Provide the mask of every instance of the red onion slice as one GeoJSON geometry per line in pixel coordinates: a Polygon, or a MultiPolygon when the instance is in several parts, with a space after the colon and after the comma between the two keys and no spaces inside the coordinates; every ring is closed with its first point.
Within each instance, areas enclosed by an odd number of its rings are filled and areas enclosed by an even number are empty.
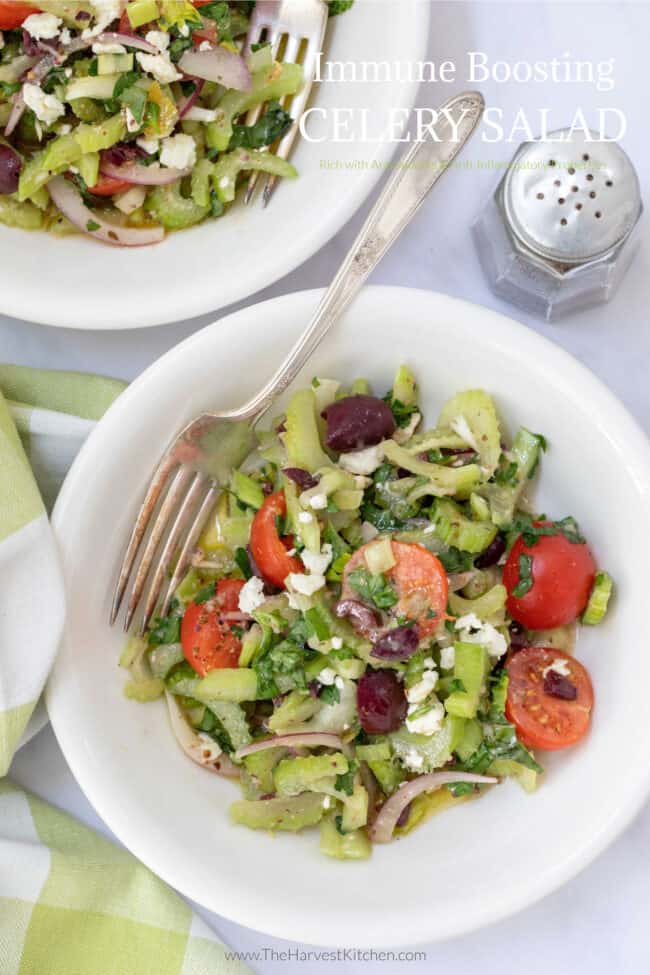
{"type": "Polygon", "coordinates": [[[390,841],[399,818],[404,809],[421,793],[435,790],[446,784],[464,782],[483,784],[492,784],[499,782],[497,778],[459,771],[455,772],[439,772],[423,775],[400,786],[397,790],[383,805],[369,831],[372,842],[383,843],[390,841]]]}
{"type": "Polygon", "coordinates": [[[164,238],[165,234],[163,227],[141,228],[121,227],[106,221],[98,214],[87,207],[74,186],[63,176],[57,176],[47,184],[48,191],[57,208],[81,231],[109,245],[131,247],[147,245],[160,242],[164,238]]]}
{"type": "Polygon", "coordinates": [[[191,167],[183,170],[169,168],[164,168],[155,164],[145,166],[135,163],[118,166],[102,161],[100,165],[101,174],[111,178],[122,180],[138,185],[167,185],[191,173],[191,167]]]}
{"type": "Polygon", "coordinates": [[[180,101],[177,106],[179,117],[179,119],[182,119],[195,103],[201,93],[205,83],[204,79],[197,78],[195,82],[195,89],[190,95],[180,101]]]}
{"type": "Polygon", "coordinates": [[[207,754],[206,744],[200,739],[194,729],[190,727],[177,701],[169,691],[164,691],[169,713],[171,727],[179,745],[185,754],[193,761],[208,771],[230,778],[238,778],[240,774],[239,770],[224,752],[214,758],[207,754]]]}
{"type": "Polygon", "coordinates": [[[179,69],[186,75],[218,83],[228,88],[246,91],[250,90],[252,86],[252,76],[244,58],[220,46],[210,50],[202,51],[186,51],[178,63],[179,69]]]}
{"type": "Polygon", "coordinates": [[[119,32],[105,32],[93,39],[93,43],[95,42],[105,44],[121,44],[147,53],[154,54],[160,53],[159,49],[154,45],[136,35],[132,35],[119,32]]]}
{"type": "Polygon", "coordinates": [[[26,109],[26,105],[23,96],[22,89],[14,95],[11,112],[5,128],[5,136],[9,137],[18,125],[23,114],[26,109]]]}
{"type": "Polygon", "coordinates": [[[235,759],[241,759],[248,755],[275,747],[286,747],[290,748],[307,747],[326,747],[343,751],[344,745],[339,736],[323,732],[303,732],[277,736],[255,742],[238,749],[235,755],[235,759]]]}

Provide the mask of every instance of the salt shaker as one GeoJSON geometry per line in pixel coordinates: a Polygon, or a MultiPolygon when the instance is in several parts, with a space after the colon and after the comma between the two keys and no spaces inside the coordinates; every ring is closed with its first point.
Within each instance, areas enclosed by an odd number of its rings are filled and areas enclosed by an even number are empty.
{"type": "Polygon", "coordinates": [[[483,269],[495,294],[550,321],[580,309],[608,301],[630,263],[640,240],[635,232],[642,210],[639,182],[632,162],[616,142],[597,141],[598,135],[559,129],[544,140],[523,143],[513,158],[501,182],[472,228],[483,269]]]}

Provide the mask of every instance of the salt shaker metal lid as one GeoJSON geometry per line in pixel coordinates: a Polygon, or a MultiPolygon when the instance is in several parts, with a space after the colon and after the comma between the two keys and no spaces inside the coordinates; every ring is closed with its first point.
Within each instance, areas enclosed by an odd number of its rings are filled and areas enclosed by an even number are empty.
{"type": "Polygon", "coordinates": [[[638,178],[630,159],[616,142],[599,140],[598,134],[575,130],[558,130],[541,139],[520,145],[494,193],[490,197],[472,227],[481,263],[492,290],[506,300],[550,321],[578,310],[610,300],[625,273],[639,244],[638,222],[643,209],[638,178]]]}
{"type": "Polygon", "coordinates": [[[641,210],[641,198],[638,177],[626,153],[616,142],[599,142],[594,132],[589,141],[584,133],[559,130],[550,134],[546,141],[523,143],[512,161],[503,184],[503,204],[512,230],[533,253],[564,264],[584,263],[601,257],[624,241],[635,225],[641,210]]]}

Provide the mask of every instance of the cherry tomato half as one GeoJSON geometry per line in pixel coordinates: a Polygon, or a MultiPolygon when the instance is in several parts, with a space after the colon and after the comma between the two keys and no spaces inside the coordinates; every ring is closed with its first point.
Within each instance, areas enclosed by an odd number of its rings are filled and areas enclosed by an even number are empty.
{"type": "Polygon", "coordinates": [[[503,570],[503,582],[508,592],[507,608],[511,617],[529,629],[548,629],[568,624],[576,619],[585,609],[595,579],[596,565],[586,543],[572,543],[562,533],[556,535],[540,536],[536,543],[528,547],[520,536],[511,549],[503,570]],[[528,555],[532,560],[531,567],[532,585],[524,595],[518,597],[512,594],[520,581],[520,555],[528,555]]]}
{"type": "Polygon", "coordinates": [[[89,188],[89,192],[96,196],[110,196],[124,191],[132,187],[132,184],[124,180],[104,176],[100,176],[97,183],[89,188]]]}
{"type": "Polygon", "coordinates": [[[41,12],[36,8],[25,4],[17,0],[0,0],[0,30],[9,30],[17,28],[22,25],[25,19],[32,14],[41,12]]]}
{"type": "MultiPolygon", "coordinates": [[[[384,576],[394,585],[399,601],[391,610],[394,615],[417,621],[420,637],[430,635],[438,626],[445,615],[448,595],[448,585],[447,574],[439,559],[425,547],[417,543],[390,542],[396,563],[384,576]]],[[[365,553],[371,542],[357,550],[345,567],[343,579],[342,599],[359,599],[358,595],[349,582],[350,573],[361,565],[366,566],[365,553]]]]}
{"type": "Polygon", "coordinates": [[[528,747],[546,750],[558,750],[574,744],[584,736],[588,729],[594,701],[594,695],[590,677],[584,666],[573,657],[555,649],[542,647],[526,647],[512,655],[507,664],[507,670],[509,679],[506,706],[506,716],[515,726],[518,736],[528,747]],[[564,661],[567,673],[565,688],[576,696],[556,696],[545,689],[545,673],[558,660],[564,661]]]}
{"type": "Polygon", "coordinates": [[[203,604],[189,603],[185,611],[181,626],[181,642],[184,655],[188,662],[199,675],[204,676],[210,671],[219,668],[237,667],[241,648],[241,640],[232,630],[233,623],[223,618],[225,614],[238,612],[239,593],[244,584],[242,580],[220,580],[217,584],[214,597],[203,604]]]}
{"type": "Polygon", "coordinates": [[[283,588],[287,576],[292,573],[301,573],[305,570],[299,558],[289,555],[284,541],[278,533],[276,519],[286,517],[286,499],[283,492],[279,491],[267,497],[253,519],[250,536],[250,546],[252,555],[263,576],[276,587],[283,588]]]}

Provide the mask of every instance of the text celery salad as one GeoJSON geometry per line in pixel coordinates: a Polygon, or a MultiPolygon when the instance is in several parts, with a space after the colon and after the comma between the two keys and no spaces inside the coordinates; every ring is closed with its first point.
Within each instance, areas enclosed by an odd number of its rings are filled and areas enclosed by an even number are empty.
{"type": "MultiPolygon", "coordinates": [[[[161,241],[170,232],[222,217],[235,198],[239,175],[256,170],[290,180],[298,175],[293,165],[268,151],[293,125],[289,100],[304,84],[301,65],[274,60],[271,44],[262,40],[244,57],[242,51],[254,3],[209,0],[0,0],[0,222],[13,227],[63,234],[79,232],[112,246],[143,246],[161,241]],[[265,109],[253,124],[246,124],[247,111],[262,105],[265,109]]],[[[329,15],[345,12],[352,4],[351,0],[330,0],[329,15]]]]}
{"type": "Polygon", "coordinates": [[[536,752],[572,747],[588,733],[594,697],[589,673],[573,654],[578,624],[593,626],[604,618],[612,589],[611,578],[599,569],[574,517],[539,513],[533,508],[528,490],[547,445],[543,436],[522,427],[508,441],[491,395],[479,389],[460,392],[443,405],[434,427],[422,422],[415,376],[402,365],[390,390],[380,399],[362,378],[346,385],[321,377],[295,393],[224,487],[167,616],[153,620],[144,638],[131,637],[119,662],[131,671],[125,693],[137,702],[166,697],[174,733],[186,755],[208,771],[239,780],[242,796],[229,807],[233,823],[255,829],[295,831],[319,825],[321,852],[340,859],[368,858],[373,845],[407,834],[435,812],[479,796],[509,777],[533,793],[543,770],[536,752]]]}

